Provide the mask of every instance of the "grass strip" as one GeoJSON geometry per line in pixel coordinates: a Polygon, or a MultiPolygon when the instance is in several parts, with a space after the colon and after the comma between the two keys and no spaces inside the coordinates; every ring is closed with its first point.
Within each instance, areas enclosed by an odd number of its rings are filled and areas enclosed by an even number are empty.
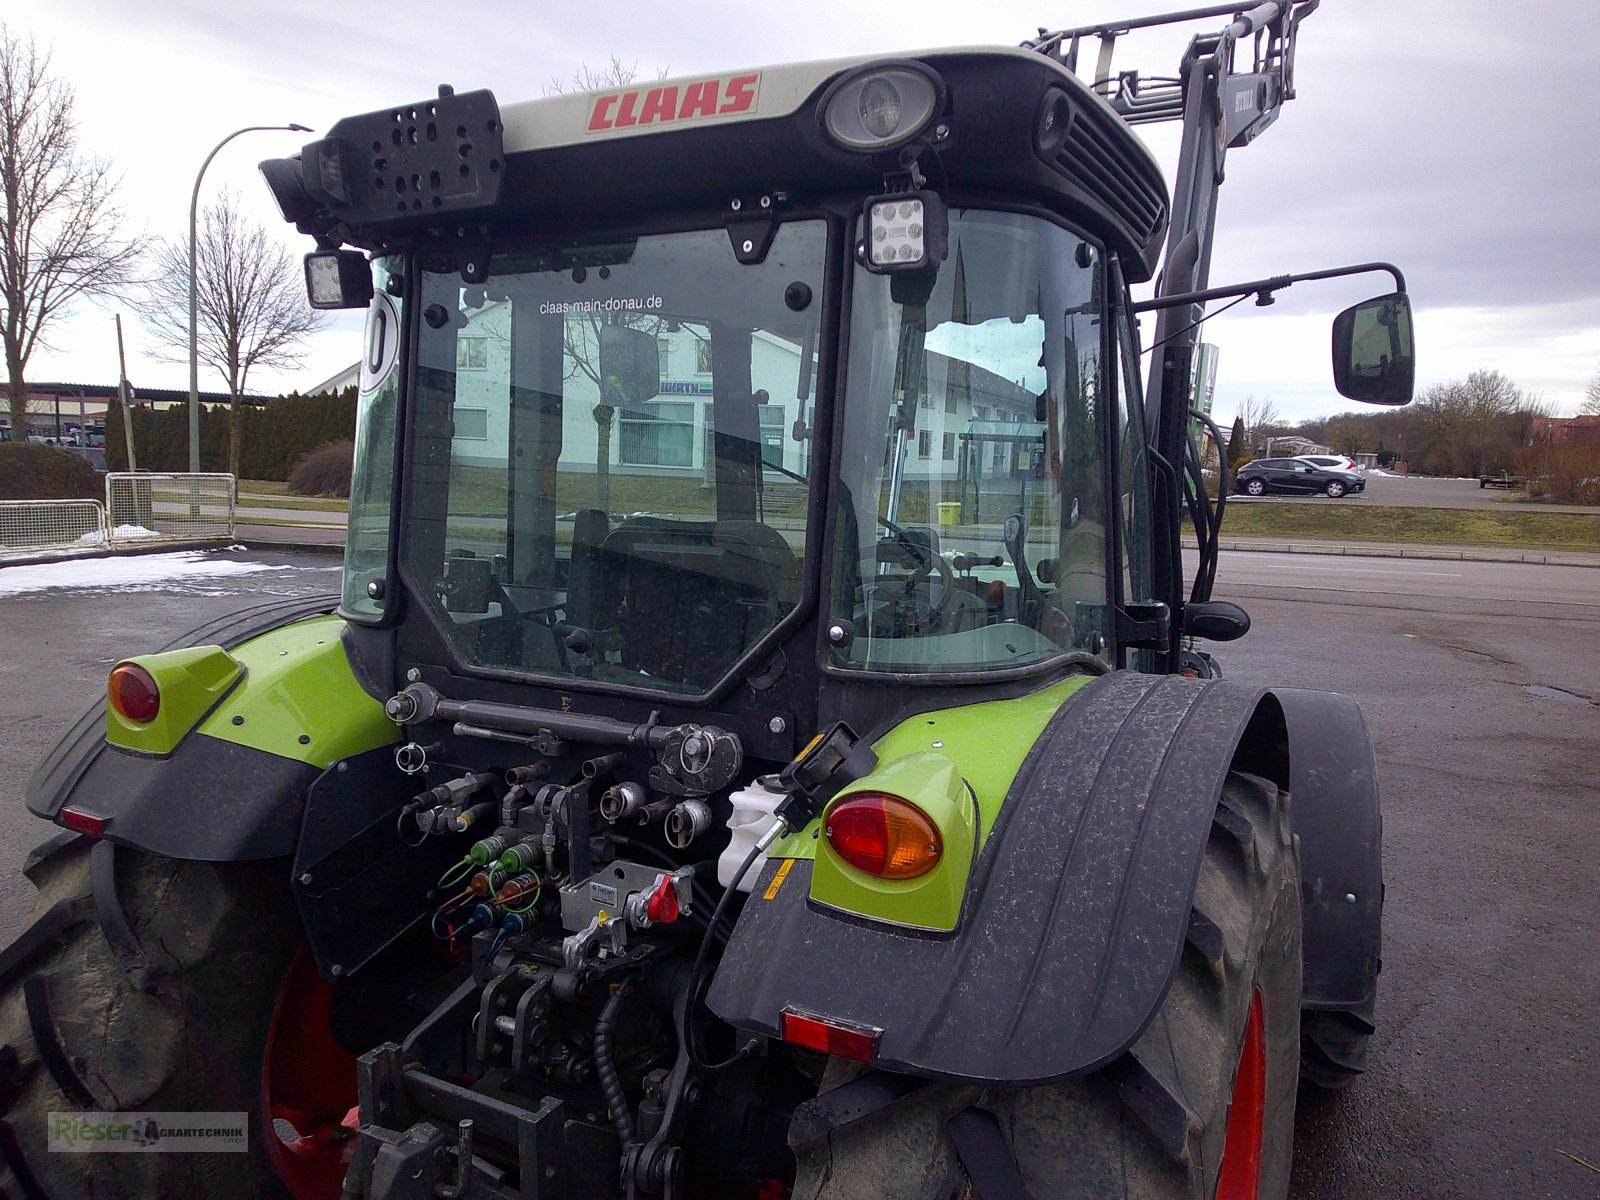
{"type": "Polygon", "coordinates": [[[1315,504],[1229,504],[1224,515],[1222,534],[1226,537],[1269,537],[1317,540],[1499,546],[1537,549],[1600,550],[1600,513],[1562,513],[1367,505],[1363,502],[1331,501],[1315,504]]]}
{"type": "Polygon", "coordinates": [[[348,502],[342,498],[296,497],[283,497],[275,496],[265,499],[247,495],[241,495],[236,498],[236,508],[257,508],[262,507],[275,509],[332,512],[345,512],[348,508],[348,502]]]}

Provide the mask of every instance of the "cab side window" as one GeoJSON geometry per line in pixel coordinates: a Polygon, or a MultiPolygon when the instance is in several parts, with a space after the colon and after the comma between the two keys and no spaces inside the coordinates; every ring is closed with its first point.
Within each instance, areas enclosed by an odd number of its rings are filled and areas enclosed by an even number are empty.
{"type": "Polygon", "coordinates": [[[1118,386],[1116,390],[1117,488],[1120,531],[1120,591],[1123,604],[1153,599],[1152,557],[1153,545],[1149,461],[1146,446],[1137,336],[1120,270],[1115,270],[1113,285],[1120,298],[1114,336],[1117,340],[1118,386]]]}

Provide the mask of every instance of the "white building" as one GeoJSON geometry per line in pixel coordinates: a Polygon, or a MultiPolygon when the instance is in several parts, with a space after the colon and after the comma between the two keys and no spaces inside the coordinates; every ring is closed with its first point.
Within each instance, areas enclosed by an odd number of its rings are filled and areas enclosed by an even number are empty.
{"type": "MultiPolygon", "coordinates": [[[[1027,389],[968,362],[929,351],[925,379],[906,456],[907,478],[1007,477],[1033,466],[1024,451],[1042,427],[1035,421],[1035,397],[1027,389]]],[[[614,474],[711,475],[714,431],[711,347],[703,331],[685,323],[674,330],[663,323],[659,337],[660,387],[656,397],[617,411],[609,450],[614,474]]],[[[509,306],[492,302],[473,313],[457,340],[453,460],[463,465],[504,466],[508,447],[510,355],[509,306]]],[[[806,475],[812,441],[792,436],[797,421],[814,421],[814,384],[800,397],[800,345],[764,330],[753,335],[751,379],[758,396],[759,430],[766,464],[806,475]]],[[[598,450],[599,426],[594,420],[571,418],[573,413],[589,414],[601,399],[592,364],[599,354],[568,352],[563,394],[565,422],[560,470],[590,470],[598,450]]]]}

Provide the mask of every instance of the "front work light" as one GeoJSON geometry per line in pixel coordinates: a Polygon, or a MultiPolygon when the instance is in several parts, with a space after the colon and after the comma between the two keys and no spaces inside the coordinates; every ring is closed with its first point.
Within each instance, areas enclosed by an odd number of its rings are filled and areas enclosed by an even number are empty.
{"type": "Polygon", "coordinates": [[[864,264],[875,274],[935,266],[945,259],[947,248],[947,214],[942,200],[934,191],[923,190],[875,196],[865,202],[864,264]]]}
{"type": "Polygon", "coordinates": [[[835,82],[820,104],[823,128],[831,140],[845,149],[864,151],[890,150],[912,140],[927,128],[941,108],[943,87],[937,76],[920,64],[901,63],[870,67],[835,82]]]}
{"type": "Polygon", "coordinates": [[[362,308],[372,300],[373,286],[370,265],[365,255],[358,251],[339,250],[328,252],[314,252],[304,257],[308,299],[312,308],[321,310],[362,308]]]}

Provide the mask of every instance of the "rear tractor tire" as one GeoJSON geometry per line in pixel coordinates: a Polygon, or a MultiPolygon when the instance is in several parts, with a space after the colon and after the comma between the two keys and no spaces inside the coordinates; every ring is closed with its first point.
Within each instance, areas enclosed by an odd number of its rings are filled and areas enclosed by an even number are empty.
{"type": "Polygon", "coordinates": [[[301,949],[304,941],[280,862],[210,863],[170,860],[79,838],[54,842],[42,859],[36,851],[28,872],[40,891],[29,925],[0,958],[0,1194],[8,1197],[161,1197],[168,1200],[336,1199],[343,1171],[340,1120],[354,1100],[354,1064],[327,1035],[327,993],[301,949]],[[245,1152],[48,1153],[48,1114],[75,1113],[248,1113],[245,1152]],[[268,1038],[310,1067],[283,1070],[269,1089],[268,1038]],[[320,1023],[325,1040],[305,1036],[320,1023]]]}
{"type": "MultiPolygon", "coordinates": [[[[1127,1052],[1094,1075],[1043,1086],[1008,1088],[932,1083],[911,1091],[870,1118],[855,1121],[800,1149],[795,1200],[920,1200],[966,1194],[1024,1196],[1037,1200],[1083,1195],[1118,1200],[1283,1200],[1289,1190],[1300,1043],[1302,953],[1299,866],[1286,795],[1265,779],[1234,772],[1228,777],[1215,815],[1195,894],[1189,934],[1171,988],[1147,1029],[1127,1052]]],[[[835,1059],[823,1086],[845,1083],[853,1071],[835,1059]]]]}

